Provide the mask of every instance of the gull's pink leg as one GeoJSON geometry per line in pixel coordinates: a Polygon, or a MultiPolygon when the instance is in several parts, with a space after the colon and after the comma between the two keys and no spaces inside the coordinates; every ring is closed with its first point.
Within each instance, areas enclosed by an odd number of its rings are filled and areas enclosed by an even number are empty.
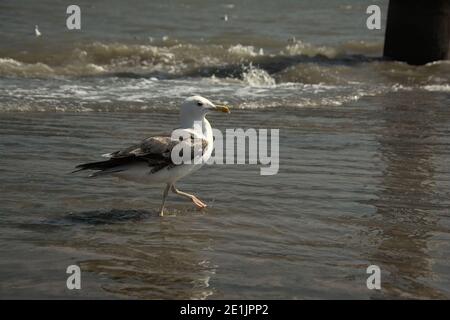
{"type": "Polygon", "coordinates": [[[190,199],[198,208],[202,209],[207,207],[207,205],[195,196],[191,194],[184,192],[181,191],[176,188],[174,184],[173,186],[172,184],[171,189],[174,193],[190,199]]]}
{"type": "Polygon", "coordinates": [[[164,214],[164,207],[165,203],[168,193],[169,190],[171,186],[171,184],[167,184],[166,188],[164,189],[163,196],[162,204],[160,208],[160,213],[159,211],[160,216],[163,216],[164,214]]]}

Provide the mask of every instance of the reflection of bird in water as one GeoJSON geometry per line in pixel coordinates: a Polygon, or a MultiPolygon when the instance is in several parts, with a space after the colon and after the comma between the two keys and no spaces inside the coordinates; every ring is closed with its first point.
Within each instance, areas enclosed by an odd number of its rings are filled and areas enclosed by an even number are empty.
{"type": "Polygon", "coordinates": [[[229,113],[229,108],[225,106],[216,106],[207,99],[200,96],[194,96],[185,100],[181,107],[180,118],[180,128],[175,133],[177,137],[181,137],[185,139],[173,139],[172,135],[154,136],[146,139],[137,145],[105,155],[109,159],[105,161],[94,162],[78,165],[75,172],[83,170],[96,170],[90,177],[110,175],[130,181],[149,184],[158,183],[166,183],[159,215],[163,215],[165,201],[169,191],[189,199],[200,209],[206,208],[206,204],[193,195],[179,190],[175,187],[175,182],[187,175],[197,170],[210,158],[213,148],[213,134],[211,126],[205,116],[212,111],[216,111],[229,113]],[[185,149],[190,151],[184,157],[180,155],[185,149]],[[181,161],[173,158],[173,154],[181,156],[181,161]]]}
{"type": "Polygon", "coordinates": [[[383,294],[390,298],[444,298],[444,294],[432,284],[434,257],[429,248],[431,238],[438,220],[435,210],[439,198],[434,185],[436,180],[435,153],[439,145],[435,140],[440,125],[438,116],[432,108],[423,108],[427,100],[422,93],[410,93],[410,97],[415,104],[401,103],[388,97],[383,98],[379,114],[383,124],[382,134],[378,136],[380,155],[384,163],[380,183],[376,197],[371,203],[375,206],[379,219],[370,223],[371,235],[375,236],[370,242],[377,243],[368,260],[378,265],[387,272],[382,284],[383,294]]]}
{"type": "Polygon", "coordinates": [[[36,37],[40,37],[41,35],[41,33],[38,28],[38,25],[35,25],[35,29],[34,32],[35,30],[35,35],[36,37]]]}
{"type": "MultiPolygon", "coordinates": [[[[95,252],[95,256],[78,262],[82,270],[95,275],[92,279],[93,288],[101,282],[101,290],[105,291],[102,296],[111,294],[123,297],[146,299],[205,299],[216,292],[212,284],[218,266],[204,255],[205,248],[209,247],[209,237],[193,231],[192,225],[186,221],[172,221],[163,219],[160,223],[144,222],[137,224],[124,224],[121,232],[117,233],[117,229],[109,224],[103,224],[100,247],[97,242],[86,241],[76,236],[63,243],[71,248],[85,252],[95,252]],[[152,235],[149,239],[148,234],[152,235]]],[[[86,279],[88,286],[91,280],[86,279]]]]}

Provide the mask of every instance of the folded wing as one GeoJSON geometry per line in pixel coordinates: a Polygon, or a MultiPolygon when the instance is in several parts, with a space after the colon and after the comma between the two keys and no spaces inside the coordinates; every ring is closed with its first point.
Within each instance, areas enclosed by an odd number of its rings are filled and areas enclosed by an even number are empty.
{"type": "Polygon", "coordinates": [[[131,146],[125,149],[108,154],[109,159],[102,161],[85,163],[77,166],[75,172],[86,170],[93,170],[98,171],[91,175],[96,176],[102,174],[124,171],[130,168],[133,164],[146,163],[149,168],[149,173],[154,173],[164,168],[170,168],[176,166],[172,160],[171,156],[173,148],[178,145],[183,150],[191,150],[191,159],[202,155],[207,145],[206,139],[195,139],[192,134],[190,139],[180,140],[173,140],[168,136],[156,136],[145,139],[139,144],[131,146]]]}

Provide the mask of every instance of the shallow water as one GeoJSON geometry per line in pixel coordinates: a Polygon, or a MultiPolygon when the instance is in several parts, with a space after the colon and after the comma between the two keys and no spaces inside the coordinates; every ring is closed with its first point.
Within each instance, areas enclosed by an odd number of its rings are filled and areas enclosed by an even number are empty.
{"type": "MultiPolygon", "coordinates": [[[[39,7],[5,0],[0,6],[0,108],[0,298],[155,298],[159,299],[280,298],[450,298],[450,168],[449,164],[450,93],[449,62],[440,62],[418,67],[380,59],[383,32],[365,30],[365,1],[350,1],[345,5],[327,1],[283,1],[274,11],[256,1],[223,5],[200,2],[190,7],[202,23],[179,29],[179,23],[192,22],[192,11],[180,2],[140,2],[134,7],[98,3],[87,10],[83,33],[73,34],[55,27],[60,19],[48,10],[55,2],[42,1],[39,7]],[[187,96],[199,93],[215,101],[231,103],[233,109],[230,115],[211,115],[210,120],[215,128],[280,128],[280,170],[276,176],[261,176],[259,165],[210,165],[179,182],[180,189],[194,192],[210,206],[203,213],[181,198],[169,197],[167,215],[161,219],[157,214],[163,188],[69,174],[77,164],[91,160],[153,134],[178,126],[177,105],[187,96]],[[66,290],[66,269],[72,263],[82,268],[82,291],[66,290]],[[373,263],[382,269],[382,291],[368,291],[366,268],[373,263]],[[44,37],[15,39],[32,30],[37,22],[44,37]],[[179,16],[177,23],[166,19],[168,14],[179,16]],[[228,23],[219,18],[227,12],[228,23]],[[308,21],[323,21],[312,27],[308,21]],[[286,42],[293,35],[297,41],[286,42]]],[[[79,1],[82,10],[89,4],[79,1]]],[[[387,2],[379,1],[384,11],[387,2]]]]}

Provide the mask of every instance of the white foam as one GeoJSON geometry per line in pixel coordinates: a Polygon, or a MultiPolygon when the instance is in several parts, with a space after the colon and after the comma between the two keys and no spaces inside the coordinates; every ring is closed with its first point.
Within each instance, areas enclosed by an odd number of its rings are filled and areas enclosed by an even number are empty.
{"type": "Polygon", "coordinates": [[[437,92],[450,92],[450,86],[449,84],[445,84],[443,85],[426,85],[422,87],[424,89],[428,91],[437,92]]]}
{"type": "Polygon", "coordinates": [[[238,44],[228,48],[228,52],[235,55],[242,56],[253,57],[264,54],[264,51],[260,49],[258,52],[256,50],[254,46],[244,46],[240,44],[238,44]]]}
{"type": "Polygon", "coordinates": [[[249,85],[253,87],[271,87],[276,85],[276,82],[265,70],[256,68],[251,65],[243,72],[242,77],[243,75],[243,80],[249,85]]]}

